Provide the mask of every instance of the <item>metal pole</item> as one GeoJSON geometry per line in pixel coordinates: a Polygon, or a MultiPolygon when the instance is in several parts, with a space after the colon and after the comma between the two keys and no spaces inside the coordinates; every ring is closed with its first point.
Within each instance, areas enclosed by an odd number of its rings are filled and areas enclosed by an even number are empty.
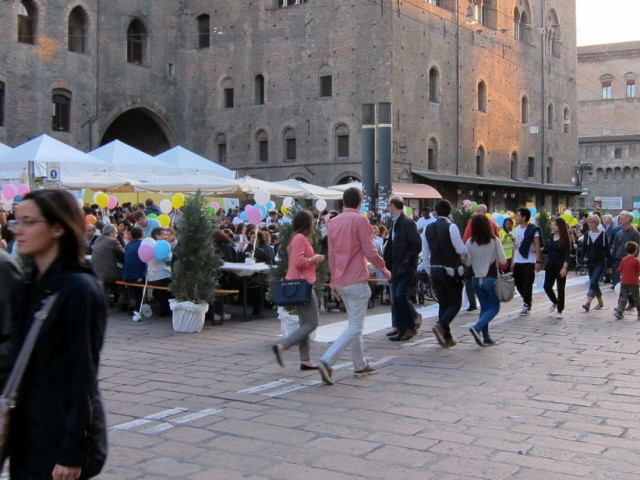
{"type": "Polygon", "coordinates": [[[376,142],[375,127],[375,104],[362,104],[362,173],[363,203],[368,210],[372,209],[376,195],[375,188],[375,148],[376,142]]]}
{"type": "Polygon", "coordinates": [[[392,145],[391,102],[380,102],[378,105],[378,171],[379,189],[378,210],[382,213],[386,208],[387,202],[392,192],[391,169],[392,145]]]}

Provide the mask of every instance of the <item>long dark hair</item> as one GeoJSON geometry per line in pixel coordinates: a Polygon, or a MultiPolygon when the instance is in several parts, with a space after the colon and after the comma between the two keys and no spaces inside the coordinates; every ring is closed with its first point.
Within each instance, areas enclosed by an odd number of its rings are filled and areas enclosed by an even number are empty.
{"type": "Polygon", "coordinates": [[[567,246],[571,244],[569,233],[568,225],[564,219],[560,217],[555,217],[554,222],[558,228],[558,232],[560,237],[558,245],[563,251],[567,246]]]}
{"type": "Polygon", "coordinates": [[[59,243],[60,247],[60,255],[68,261],[76,262],[80,264],[84,263],[84,258],[85,250],[83,238],[84,230],[85,225],[81,210],[76,200],[69,192],[59,189],[45,189],[33,191],[27,194],[23,197],[23,201],[29,200],[34,201],[46,221],[50,225],[58,224],[64,231],[59,243]]]}
{"type": "Polygon", "coordinates": [[[481,245],[485,245],[490,243],[495,236],[491,227],[490,220],[484,215],[474,215],[471,219],[471,238],[476,244],[481,245]]]}
{"type": "Polygon", "coordinates": [[[308,210],[300,210],[294,217],[292,223],[293,235],[300,233],[306,237],[310,236],[313,230],[313,214],[308,210]]]}

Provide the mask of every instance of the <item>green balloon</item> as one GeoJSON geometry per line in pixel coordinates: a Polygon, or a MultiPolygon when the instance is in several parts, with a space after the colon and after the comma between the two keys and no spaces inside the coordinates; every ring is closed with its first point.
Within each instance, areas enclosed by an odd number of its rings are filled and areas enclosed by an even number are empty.
{"type": "Polygon", "coordinates": [[[152,218],[156,219],[159,217],[155,214],[150,214],[146,216],[148,217],[146,218],[152,218]]]}

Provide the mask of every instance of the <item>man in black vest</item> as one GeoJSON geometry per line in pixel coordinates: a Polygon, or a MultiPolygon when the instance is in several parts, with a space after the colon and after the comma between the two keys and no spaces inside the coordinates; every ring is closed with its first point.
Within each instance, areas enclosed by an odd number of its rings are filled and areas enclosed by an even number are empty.
{"type": "Polygon", "coordinates": [[[466,255],[466,249],[463,243],[458,227],[448,218],[451,212],[451,204],[446,200],[440,200],[435,204],[435,209],[438,216],[437,220],[426,227],[423,237],[422,263],[420,268],[430,274],[431,280],[438,299],[439,306],[438,321],[432,330],[439,344],[446,348],[454,346],[458,343],[451,335],[450,324],[460,310],[462,301],[463,277],[464,267],[460,267],[459,255],[466,255]]]}
{"type": "Polygon", "coordinates": [[[392,307],[392,327],[397,329],[397,333],[388,338],[393,341],[407,341],[415,335],[416,325],[421,323],[421,317],[416,311],[409,299],[408,292],[416,272],[418,259],[421,248],[421,239],[414,221],[404,214],[404,202],[402,197],[398,195],[392,195],[388,202],[388,209],[392,217],[393,225],[390,230],[387,243],[385,247],[383,256],[387,269],[391,271],[391,281],[390,288],[392,307]]]}

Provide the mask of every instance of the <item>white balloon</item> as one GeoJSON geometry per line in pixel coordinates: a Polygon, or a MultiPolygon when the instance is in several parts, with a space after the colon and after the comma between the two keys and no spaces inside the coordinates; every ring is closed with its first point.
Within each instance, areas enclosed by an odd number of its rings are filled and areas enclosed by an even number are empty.
{"type": "Polygon", "coordinates": [[[265,189],[261,188],[260,188],[255,192],[254,197],[254,199],[257,204],[265,206],[270,200],[271,195],[269,191],[265,189]]]}
{"type": "Polygon", "coordinates": [[[167,214],[168,214],[172,211],[172,207],[171,200],[167,199],[160,200],[159,207],[162,213],[167,214]]]}
{"type": "Polygon", "coordinates": [[[84,204],[83,199],[79,198],[76,199],[79,209],[80,208],[81,210],[84,206],[84,204]]]}
{"type": "Polygon", "coordinates": [[[148,244],[154,246],[155,246],[156,242],[153,238],[149,237],[142,239],[141,245],[145,245],[148,244]]]}
{"type": "Polygon", "coordinates": [[[97,203],[97,196],[103,193],[104,192],[98,191],[93,194],[93,203],[97,203]]]}
{"type": "Polygon", "coordinates": [[[319,212],[321,212],[325,210],[327,206],[327,204],[326,200],[322,199],[318,199],[315,204],[316,208],[319,212]]]}
{"type": "Polygon", "coordinates": [[[283,200],[283,206],[286,208],[290,208],[293,206],[294,202],[293,198],[291,197],[285,197],[283,200]]]}
{"type": "Polygon", "coordinates": [[[563,213],[564,214],[572,215],[572,211],[569,209],[565,209],[563,213]]]}

